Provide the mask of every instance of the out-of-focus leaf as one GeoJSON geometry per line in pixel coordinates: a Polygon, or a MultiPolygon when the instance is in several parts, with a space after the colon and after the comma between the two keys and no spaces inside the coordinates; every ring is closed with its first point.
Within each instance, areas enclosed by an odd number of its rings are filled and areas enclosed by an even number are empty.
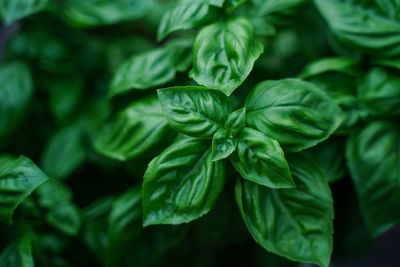
{"type": "Polygon", "coordinates": [[[183,71],[187,69],[191,62],[191,43],[187,40],[180,40],[171,42],[165,46],[142,54],[135,55],[125,61],[120,65],[115,74],[112,81],[109,95],[112,97],[126,93],[132,90],[143,90],[156,87],[172,80],[173,80],[177,71],[183,71]]]}
{"type": "Polygon", "coordinates": [[[31,160],[23,156],[17,158],[15,157],[1,155],[0,160],[0,221],[7,221],[11,223],[13,214],[18,205],[34,191],[38,187],[47,180],[49,179],[31,160]]]}
{"type": "Polygon", "coordinates": [[[0,14],[3,21],[7,26],[18,20],[40,11],[46,8],[50,2],[50,0],[0,0],[0,14]]]}
{"type": "Polygon", "coordinates": [[[368,228],[373,236],[377,236],[387,230],[395,224],[400,222],[400,211],[397,207],[400,202],[400,153],[400,132],[398,124],[377,121],[371,123],[365,128],[358,131],[351,136],[347,144],[346,151],[347,163],[358,195],[360,207],[368,228]]]}
{"type": "Polygon", "coordinates": [[[14,62],[16,63],[7,63],[0,66],[0,85],[1,83],[0,92],[0,148],[4,139],[9,136],[16,128],[19,125],[25,114],[33,93],[33,84],[30,72],[26,64],[14,62]]]}
{"type": "Polygon", "coordinates": [[[63,10],[67,20],[72,24],[80,26],[89,27],[113,24],[120,22],[139,18],[144,16],[155,3],[153,0],[115,0],[111,1],[107,0],[87,0],[83,1],[79,0],[69,0],[63,10]]]}
{"type": "Polygon", "coordinates": [[[73,204],[67,202],[63,202],[51,209],[46,215],[46,221],[51,225],[63,233],[67,235],[74,236],[79,232],[81,224],[81,217],[79,209],[73,204]]]}
{"type": "Polygon", "coordinates": [[[124,161],[148,154],[155,154],[163,148],[169,140],[172,140],[175,134],[170,127],[166,118],[156,97],[151,97],[135,101],[126,108],[115,115],[103,128],[94,139],[94,145],[97,151],[104,155],[114,159],[124,161]]]}
{"type": "Polygon", "coordinates": [[[49,141],[42,157],[42,168],[50,177],[58,179],[64,179],[70,175],[82,164],[85,159],[86,152],[82,140],[82,128],[78,125],[71,125],[71,126],[61,130],[54,135],[49,141]]]}
{"type": "Polygon", "coordinates": [[[7,247],[5,249],[0,256],[0,266],[5,267],[33,267],[35,266],[32,253],[32,240],[30,232],[26,232],[21,234],[21,236],[7,247]]]}

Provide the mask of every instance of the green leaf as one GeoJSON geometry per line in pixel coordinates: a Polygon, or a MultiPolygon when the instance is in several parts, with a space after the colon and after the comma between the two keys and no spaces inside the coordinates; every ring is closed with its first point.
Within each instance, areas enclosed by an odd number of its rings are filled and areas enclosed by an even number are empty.
{"type": "Polygon", "coordinates": [[[259,84],[254,88],[248,97],[246,103],[247,112],[246,117],[248,126],[253,128],[278,141],[281,146],[286,150],[293,152],[299,151],[313,146],[329,137],[339,126],[343,118],[343,113],[335,102],[321,90],[312,84],[296,79],[283,79],[285,80],[266,81],[259,84]]]}
{"type": "Polygon", "coordinates": [[[371,5],[362,5],[353,1],[345,0],[333,0],[329,1],[321,0],[315,0],[313,1],[333,32],[342,42],[358,49],[375,55],[386,56],[400,56],[400,21],[381,13],[371,5]]]}
{"type": "Polygon", "coordinates": [[[33,91],[33,85],[31,75],[27,66],[22,63],[8,63],[0,66],[0,81],[1,85],[0,92],[0,146],[2,145],[3,139],[7,138],[19,125],[23,118],[27,110],[28,105],[32,97],[33,91]]]}
{"type": "Polygon", "coordinates": [[[233,153],[236,148],[237,144],[237,140],[230,135],[225,129],[220,129],[214,134],[212,142],[212,159],[213,161],[217,161],[226,158],[233,153]]]}
{"type": "Polygon", "coordinates": [[[292,189],[272,189],[244,180],[243,185],[238,183],[236,189],[236,197],[244,222],[255,241],[268,251],[296,261],[313,263],[328,267],[332,250],[333,216],[333,202],[328,183],[321,170],[311,161],[298,157],[289,161],[293,177],[297,187],[292,189]]]}
{"type": "Polygon", "coordinates": [[[0,266],[5,267],[33,267],[35,266],[32,253],[32,240],[30,232],[25,232],[16,240],[4,249],[0,256],[0,266]]]}
{"type": "Polygon", "coordinates": [[[108,157],[121,161],[125,161],[149,154],[153,154],[162,148],[165,143],[173,139],[176,134],[172,131],[156,97],[148,97],[131,103],[128,107],[118,113],[101,129],[99,133],[94,139],[94,147],[100,153],[108,157]]]}
{"type": "Polygon", "coordinates": [[[217,19],[219,15],[217,9],[211,6],[208,1],[204,1],[182,0],[177,3],[171,8],[165,12],[159,26],[157,35],[159,40],[163,39],[169,34],[174,31],[195,28],[210,22],[217,19]]]}
{"type": "Polygon", "coordinates": [[[205,214],[210,210],[222,189],[224,184],[224,172],[222,162],[212,162],[212,155],[208,143],[198,139],[188,138],[174,144],[168,148],[161,154],[150,162],[149,166],[144,176],[143,191],[144,226],[155,224],[177,224],[189,222],[205,214]]]}
{"type": "Polygon", "coordinates": [[[202,29],[197,36],[194,45],[194,53],[193,66],[190,75],[196,82],[210,88],[219,90],[229,96],[238,86],[240,86],[250,73],[256,60],[263,51],[263,44],[256,38],[252,24],[245,18],[238,17],[225,21],[212,24],[202,29]]]}
{"type": "Polygon", "coordinates": [[[69,0],[63,9],[65,17],[70,23],[78,26],[89,27],[113,24],[124,21],[141,18],[147,14],[150,9],[154,4],[154,0],[115,0],[111,1],[107,0],[87,0],[83,1],[79,0],[69,0]]]}
{"type": "Polygon", "coordinates": [[[211,138],[215,132],[224,127],[225,120],[231,110],[229,99],[221,93],[215,90],[211,90],[204,87],[194,86],[188,86],[184,87],[174,87],[158,90],[158,96],[162,107],[171,127],[180,132],[190,136],[202,138],[211,138]]]}
{"type": "Polygon", "coordinates": [[[21,156],[17,158],[15,157],[1,155],[0,158],[0,218],[1,222],[5,220],[11,223],[13,214],[18,205],[25,199],[40,185],[44,182],[49,179],[31,160],[25,157],[21,156]]]}
{"type": "Polygon", "coordinates": [[[191,42],[185,41],[174,41],[163,47],[130,57],[119,66],[112,80],[109,96],[112,97],[126,93],[133,89],[138,90],[143,90],[155,87],[166,83],[174,79],[177,71],[184,71],[190,65],[191,42]]]}
{"type": "Polygon", "coordinates": [[[50,2],[49,0],[0,0],[0,14],[2,19],[7,26],[18,20],[38,12],[46,8],[50,2]]]}
{"type": "Polygon", "coordinates": [[[56,206],[47,213],[45,218],[48,223],[66,235],[73,236],[77,235],[80,229],[81,225],[81,217],[79,209],[73,204],[67,202],[63,202],[56,206]]]}
{"type": "Polygon", "coordinates": [[[309,1],[310,0],[251,0],[253,4],[257,10],[258,14],[263,16],[273,14],[271,13],[283,12],[296,7],[309,1]]]}
{"type": "Polygon", "coordinates": [[[58,179],[64,179],[71,175],[83,162],[85,159],[86,152],[84,148],[82,137],[82,129],[77,125],[72,125],[59,131],[50,139],[44,151],[41,162],[41,165],[43,169],[50,177],[58,179]]]}
{"type": "Polygon", "coordinates": [[[348,141],[346,151],[347,163],[358,195],[360,207],[370,232],[375,236],[377,236],[394,225],[400,223],[400,211],[397,206],[400,202],[400,156],[399,152],[400,146],[400,130],[397,125],[384,122],[377,121],[371,123],[365,128],[353,134],[348,141]]]}
{"type": "Polygon", "coordinates": [[[345,150],[344,143],[340,138],[331,137],[323,142],[309,149],[304,150],[304,154],[308,156],[314,160],[323,171],[329,182],[333,182],[343,178],[346,172],[345,157],[345,150]]]}
{"type": "Polygon", "coordinates": [[[338,57],[334,57],[330,58],[323,58],[319,60],[313,62],[307,65],[303,70],[299,77],[303,79],[307,78],[328,72],[338,72],[350,75],[354,75],[357,71],[356,69],[357,61],[350,58],[338,57]]]}
{"type": "Polygon", "coordinates": [[[400,79],[397,72],[395,73],[391,73],[381,68],[372,68],[366,75],[358,87],[358,96],[362,104],[367,108],[369,112],[375,115],[389,116],[393,116],[400,115],[400,79]]]}
{"type": "Polygon", "coordinates": [[[236,151],[231,156],[231,161],[236,170],[240,173],[242,177],[246,179],[261,185],[273,188],[288,188],[295,187],[290,171],[282,150],[278,142],[256,130],[249,128],[245,128],[238,134],[238,142],[236,151]]]}
{"type": "Polygon", "coordinates": [[[235,134],[245,127],[246,121],[246,108],[241,108],[229,114],[225,124],[225,129],[226,129],[234,134],[235,134]]]}
{"type": "Polygon", "coordinates": [[[63,203],[70,202],[73,196],[71,190],[65,185],[59,181],[55,179],[49,179],[38,187],[34,193],[37,198],[38,203],[40,207],[44,209],[49,210],[53,209],[63,203]]]}

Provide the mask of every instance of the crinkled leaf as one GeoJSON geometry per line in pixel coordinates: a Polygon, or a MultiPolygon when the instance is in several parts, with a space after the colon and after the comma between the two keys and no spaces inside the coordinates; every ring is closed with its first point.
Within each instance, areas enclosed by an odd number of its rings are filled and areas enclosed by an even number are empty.
{"type": "Polygon", "coordinates": [[[248,97],[246,103],[246,107],[247,111],[246,116],[248,126],[258,130],[268,136],[278,141],[281,146],[285,149],[292,152],[299,151],[310,147],[328,138],[339,126],[343,118],[342,112],[336,103],[326,94],[320,89],[310,83],[295,79],[283,79],[285,80],[266,81],[259,84],[254,88],[248,97]]]}
{"type": "Polygon", "coordinates": [[[5,24],[9,25],[18,20],[38,12],[46,8],[50,2],[50,0],[0,0],[0,11],[1,17],[5,24]]]}
{"type": "Polygon", "coordinates": [[[229,134],[225,129],[220,129],[214,134],[212,142],[212,157],[213,161],[217,161],[226,158],[233,153],[234,150],[236,149],[237,143],[236,139],[229,134]]]}
{"type": "Polygon", "coordinates": [[[397,125],[389,123],[376,121],[371,123],[365,128],[353,134],[348,141],[346,151],[347,163],[358,195],[360,207],[370,232],[375,236],[377,236],[394,225],[400,223],[400,211],[397,206],[400,202],[400,140],[400,130],[397,125]]]}
{"type": "Polygon", "coordinates": [[[124,161],[148,154],[154,154],[170,140],[172,140],[175,134],[170,127],[166,118],[156,97],[150,97],[143,99],[137,100],[111,118],[110,122],[105,125],[94,139],[94,145],[97,151],[104,155],[114,159],[124,161]]]}
{"type": "Polygon", "coordinates": [[[2,141],[12,133],[22,120],[25,114],[33,93],[33,84],[31,75],[27,66],[22,63],[8,63],[0,66],[0,82],[2,86],[0,88],[0,147],[2,141]]]}
{"type": "Polygon", "coordinates": [[[112,97],[128,92],[134,89],[139,90],[149,89],[173,80],[177,71],[182,71],[186,70],[191,62],[191,42],[183,41],[176,41],[170,43],[164,47],[156,49],[133,56],[124,61],[118,68],[112,80],[109,96],[112,97]]]}
{"type": "Polygon", "coordinates": [[[14,211],[21,202],[25,199],[39,186],[44,182],[49,179],[31,160],[23,156],[17,157],[6,156],[2,155],[0,159],[0,220],[11,222],[14,211]]]}
{"type": "Polygon", "coordinates": [[[247,77],[250,73],[256,60],[263,51],[263,44],[256,38],[252,24],[246,18],[237,17],[226,21],[214,23],[202,29],[197,36],[194,45],[194,53],[193,66],[190,75],[196,82],[210,88],[219,90],[229,96],[247,77]]]}
{"type": "Polygon", "coordinates": [[[176,224],[189,222],[207,213],[211,208],[222,189],[224,182],[224,172],[222,163],[220,161],[212,162],[212,154],[207,143],[199,139],[187,138],[172,145],[157,157],[151,161],[147,170],[144,176],[143,191],[144,225],[159,224],[176,224]]]}
{"type": "Polygon", "coordinates": [[[394,18],[390,18],[387,14],[379,12],[372,4],[368,5],[362,5],[349,0],[313,0],[319,11],[326,21],[333,32],[342,42],[371,54],[383,56],[400,56],[400,21],[394,18]]]}
{"type": "Polygon", "coordinates": [[[244,180],[242,185],[238,184],[236,188],[236,198],[244,221],[253,238],[266,250],[296,261],[314,263],[325,267],[329,265],[332,248],[333,218],[333,204],[331,193],[326,178],[317,165],[305,158],[298,157],[289,161],[294,179],[297,187],[292,189],[271,189],[246,180],[244,180]]]}
{"type": "Polygon", "coordinates": [[[273,139],[266,136],[262,133],[256,130],[249,128],[244,128],[238,135],[238,142],[236,151],[230,157],[232,163],[236,170],[246,179],[261,185],[273,188],[290,188],[295,186],[287,163],[282,150],[278,142],[273,139]]]}
{"type": "Polygon", "coordinates": [[[72,125],[59,131],[50,139],[44,151],[42,158],[42,168],[50,177],[58,179],[64,179],[72,174],[84,161],[86,152],[83,144],[81,128],[77,125],[72,125]]]}
{"type": "Polygon", "coordinates": [[[170,125],[176,130],[189,136],[205,138],[211,138],[215,132],[224,127],[225,120],[231,110],[229,99],[220,92],[197,86],[188,86],[184,87],[174,87],[158,90],[158,96],[165,115],[167,116],[170,125]]]}
{"type": "Polygon", "coordinates": [[[372,68],[366,75],[358,87],[358,97],[362,103],[368,110],[371,113],[375,115],[390,116],[395,116],[400,114],[400,79],[397,73],[391,73],[381,68],[372,68]]]}

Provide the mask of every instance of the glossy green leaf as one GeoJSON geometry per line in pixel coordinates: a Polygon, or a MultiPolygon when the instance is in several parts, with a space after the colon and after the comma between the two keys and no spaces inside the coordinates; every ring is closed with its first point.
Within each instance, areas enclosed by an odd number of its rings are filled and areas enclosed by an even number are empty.
{"type": "Polygon", "coordinates": [[[99,133],[94,139],[94,145],[96,150],[100,153],[108,157],[118,160],[125,161],[149,154],[153,154],[160,150],[166,142],[172,140],[175,134],[170,127],[166,118],[156,97],[151,97],[132,102],[128,107],[119,112],[101,129],[99,133]]]}
{"type": "Polygon", "coordinates": [[[83,1],[79,0],[68,0],[66,6],[63,10],[67,20],[72,24],[80,26],[89,27],[113,24],[120,22],[139,18],[145,16],[150,9],[154,4],[154,0],[115,0],[111,1],[107,0],[87,0],[83,1]]]}
{"type": "Polygon", "coordinates": [[[292,189],[271,189],[246,180],[236,187],[236,198],[244,221],[253,238],[266,250],[296,261],[313,263],[328,267],[332,250],[333,216],[333,204],[331,193],[326,178],[317,165],[305,158],[298,157],[289,161],[294,179],[297,187],[292,189]]]}
{"type": "Polygon", "coordinates": [[[216,8],[212,6],[206,1],[181,0],[175,4],[168,11],[164,13],[163,17],[159,25],[158,32],[158,39],[161,40],[165,38],[169,34],[174,31],[195,28],[218,19],[218,12],[216,8]]]}
{"type": "Polygon", "coordinates": [[[64,179],[71,175],[83,162],[85,159],[86,152],[84,147],[83,140],[82,129],[77,125],[72,125],[69,127],[62,129],[53,136],[49,141],[42,157],[42,163],[41,165],[43,169],[50,177],[58,179],[64,179]]]}
{"type": "Polygon", "coordinates": [[[33,82],[28,67],[22,63],[8,63],[0,66],[0,81],[1,85],[0,92],[0,146],[4,139],[10,135],[19,125],[25,114],[33,93],[33,82]]]}
{"type": "Polygon", "coordinates": [[[362,5],[349,0],[333,0],[329,1],[321,0],[313,0],[319,11],[326,21],[333,32],[342,42],[365,52],[382,56],[400,56],[400,21],[389,17],[385,14],[380,13],[372,4],[368,5],[362,5]]]}
{"type": "Polygon", "coordinates": [[[390,116],[395,116],[400,114],[400,80],[398,72],[391,73],[381,68],[372,68],[366,75],[358,87],[358,96],[362,103],[368,110],[371,113],[375,115],[390,116]]]}
{"type": "Polygon", "coordinates": [[[241,108],[229,114],[226,121],[225,126],[226,129],[234,134],[235,134],[245,127],[246,123],[246,108],[241,108]]]}
{"type": "Polygon", "coordinates": [[[326,94],[320,89],[310,83],[295,79],[283,79],[285,80],[266,81],[259,84],[252,90],[246,101],[246,112],[247,125],[278,141],[281,146],[285,149],[292,152],[299,151],[311,147],[320,142],[328,138],[339,126],[343,118],[342,112],[336,103],[326,94]]]}
{"type": "Polygon", "coordinates": [[[236,170],[240,173],[243,178],[264,186],[274,188],[288,188],[295,187],[290,171],[282,150],[278,142],[273,139],[266,136],[262,133],[256,130],[249,128],[245,128],[238,134],[238,142],[236,151],[231,156],[231,161],[236,170]]]}
{"type": "Polygon", "coordinates": [[[49,179],[31,160],[23,156],[17,158],[15,157],[1,155],[0,158],[0,216],[0,221],[7,221],[11,223],[13,214],[18,205],[23,201],[39,186],[44,182],[49,179]]]}
{"type": "Polygon", "coordinates": [[[220,161],[212,162],[212,154],[207,143],[199,139],[187,138],[172,145],[157,157],[151,161],[147,170],[144,176],[143,191],[144,225],[159,224],[176,224],[189,222],[205,214],[210,210],[222,189],[224,182],[224,172],[222,163],[220,161]]]}
{"type": "Polygon", "coordinates": [[[0,256],[0,266],[5,267],[35,267],[33,256],[32,249],[32,240],[30,232],[24,232],[21,236],[8,246],[4,249],[0,256]]]}
{"type": "Polygon", "coordinates": [[[162,107],[171,127],[180,132],[190,136],[204,138],[211,138],[215,132],[224,127],[224,124],[227,117],[231,110],[229,99],[220,92],[203,87],[193,86],[187,86],[185,87],[174,87],[158,90],[158,96],[162,107]]]}
{"type": "Polygon", "coordinates": [[[50,0],[0,0],[0,14],[3,21],[7,26],[18,20],[38,12],[46,8],[50,2],[50,0]]]}
{"type": "Polygon", "coordinates": [[[237,144],[237,139],[232,136],[224,129],[220,129],[214,134],[212,142],[212,157],[213,161],[217,161],[226,158],[232,154],[236,148],[237,144]]]}
{"type": "Polygon", "coordinates": [[[190,75],[196,82],[210,88],[219,90],[229,96],[238,86],[240,86],[250,73],[256,60],[263,51],[263,44],[256,38],[252,24],[246,18],[237,17],[229,20],[212,24],[202,29],[197,36],[194,45],[194,53],[193,66],[190,75]]]}
{"type": "Polygon", "coordinates": [[[190,54],[191,48],[191,43],[186,41],[177,41],[170,43],[164,47],[155,49],[141,54],[135,55],[127,59],[120,65],[115,74],[112,81],[109,95],[112,97],[134,90],[143,90],[155,87],[166,83],[174,79],[176,72],[186,70],[191,62],[190,54]]]}
{"type": "Polygon", "coordinates": [[[360,130],[352,135],[348,141],[346,151],[347,163],[358,195],[360,207],[368,227],[371,233],[376,236],[387,230],[395,224],[400,223],[400,211],[397,204],[400,203],[400,156],[399,152],[400,146],[400,130],[396,124],[376,121],[371,123],[365,128],[360,130]]]}

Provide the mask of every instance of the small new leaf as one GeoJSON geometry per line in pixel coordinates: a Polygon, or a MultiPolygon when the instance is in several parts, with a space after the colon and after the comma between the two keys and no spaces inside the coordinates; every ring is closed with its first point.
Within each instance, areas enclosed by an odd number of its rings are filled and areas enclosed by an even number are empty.
{"type": "Polygon", "coordinates": [[[230,158],[233,165],[243,178],[264,186],[274,188],[288,188],[295,187],[290,171],[282,150],[278,142],[256,130],[249,128],[244,128],[237,136],[238,142],[236,151],[232,154],[230,158]]]}
{"type": "Polygon", "coordinates": [[[217,161],[226,158],[233,153],[234,150],[236,149],[237,143],[236,139],[232,136],[224,129],[221,129],[215,133],[212,142],[212,157],[213,161],[217,161]]]}
{"type": "Polygon", "coordinates": [[[229,114],[225,124],[225,129],[230,132],[234,134],[235,134],[245,127],[246,121],[246,108],[241,108],[229,114]]]}

